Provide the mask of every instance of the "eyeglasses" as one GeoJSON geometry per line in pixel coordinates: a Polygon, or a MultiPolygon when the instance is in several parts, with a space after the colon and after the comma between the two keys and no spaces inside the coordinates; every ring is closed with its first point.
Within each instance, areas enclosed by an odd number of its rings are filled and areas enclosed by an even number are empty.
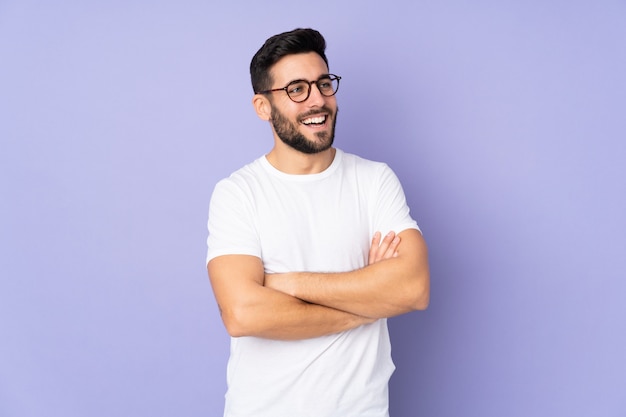
{"type": "Polygon", "coordinates": [[[315,84],[322,95],[328,97],[335,95],[338,90],[341,77],[333,74],[328,74],[321,77],[317,81],[297,80],[291,81],[286,87],[261,91],[257,92],[257,94],[265,94],[278,91],[285,91],[290,99],[298,104],[305,101],[309,98],[311,91],[311,85],[315,84]]]}

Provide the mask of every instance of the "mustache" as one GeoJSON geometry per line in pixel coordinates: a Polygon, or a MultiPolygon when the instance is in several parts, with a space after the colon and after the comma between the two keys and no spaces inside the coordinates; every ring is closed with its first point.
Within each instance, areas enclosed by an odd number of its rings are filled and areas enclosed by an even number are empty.
{"type": "Polygon", "coordinates": [[[326,106],[322,106],[322,107],[315,109],[313,109],[305,113],[299,115],[299,120],[302,120],[309,117],[317,115],[321,113],[328,113],[329,115],[333,115],[333,114],[332,110],[328,107],[326,106]]]}

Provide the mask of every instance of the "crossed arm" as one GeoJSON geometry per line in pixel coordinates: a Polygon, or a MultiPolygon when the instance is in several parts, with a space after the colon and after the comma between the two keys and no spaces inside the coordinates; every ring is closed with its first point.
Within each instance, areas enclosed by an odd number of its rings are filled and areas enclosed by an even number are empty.
{"type": "Polygon", "coordinates": [[[347,330],[385,317],[389,317],[427,307],[429,296],[429,278],[426,246],[419,231],[408,229],[395,236],[392,232],[382,239],[379,233],[374,236],[369,254],[368,266],[357,270],[341,273],[315,273],[301,272],[265,275],[262,262],[258,257],[244,255],[228,255],[215,258],[208,263],[208,272],[224,323],[231,337],[252,336],[274,339],[294,340],[315,337],[347,330]]]}

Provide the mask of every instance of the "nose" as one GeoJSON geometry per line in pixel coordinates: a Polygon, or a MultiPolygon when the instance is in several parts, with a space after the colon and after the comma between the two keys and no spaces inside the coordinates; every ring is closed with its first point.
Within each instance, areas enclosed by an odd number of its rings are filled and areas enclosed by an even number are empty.
{"type": "Polygon", "coordinates": [[[319,88],[314,81],[310,86],[311,91],[309,96],[306,102],[311,108],[316,106],[320,107],[324,105],[326,97],[320,92],[319,88]]]}

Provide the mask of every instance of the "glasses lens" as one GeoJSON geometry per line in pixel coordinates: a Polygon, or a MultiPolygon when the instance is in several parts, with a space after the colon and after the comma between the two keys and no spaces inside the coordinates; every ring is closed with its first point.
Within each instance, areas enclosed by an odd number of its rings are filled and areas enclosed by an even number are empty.
{"type": "Polygon", "coordinates": [[[321,93],[326,96],[331,96],[335,94],[338,88],[338,83],[339,81],[337,77],[332,75],[328,77],[324,78],[317,81],[317,85],[321,93]]]}
{"type": "Polygon", "coordinates": [[[297,102],[304,101],[308,96],[310,86],[307,82],[301,81],[295,81],[287,86],[286,92],[292,100],[297,102]]]}

